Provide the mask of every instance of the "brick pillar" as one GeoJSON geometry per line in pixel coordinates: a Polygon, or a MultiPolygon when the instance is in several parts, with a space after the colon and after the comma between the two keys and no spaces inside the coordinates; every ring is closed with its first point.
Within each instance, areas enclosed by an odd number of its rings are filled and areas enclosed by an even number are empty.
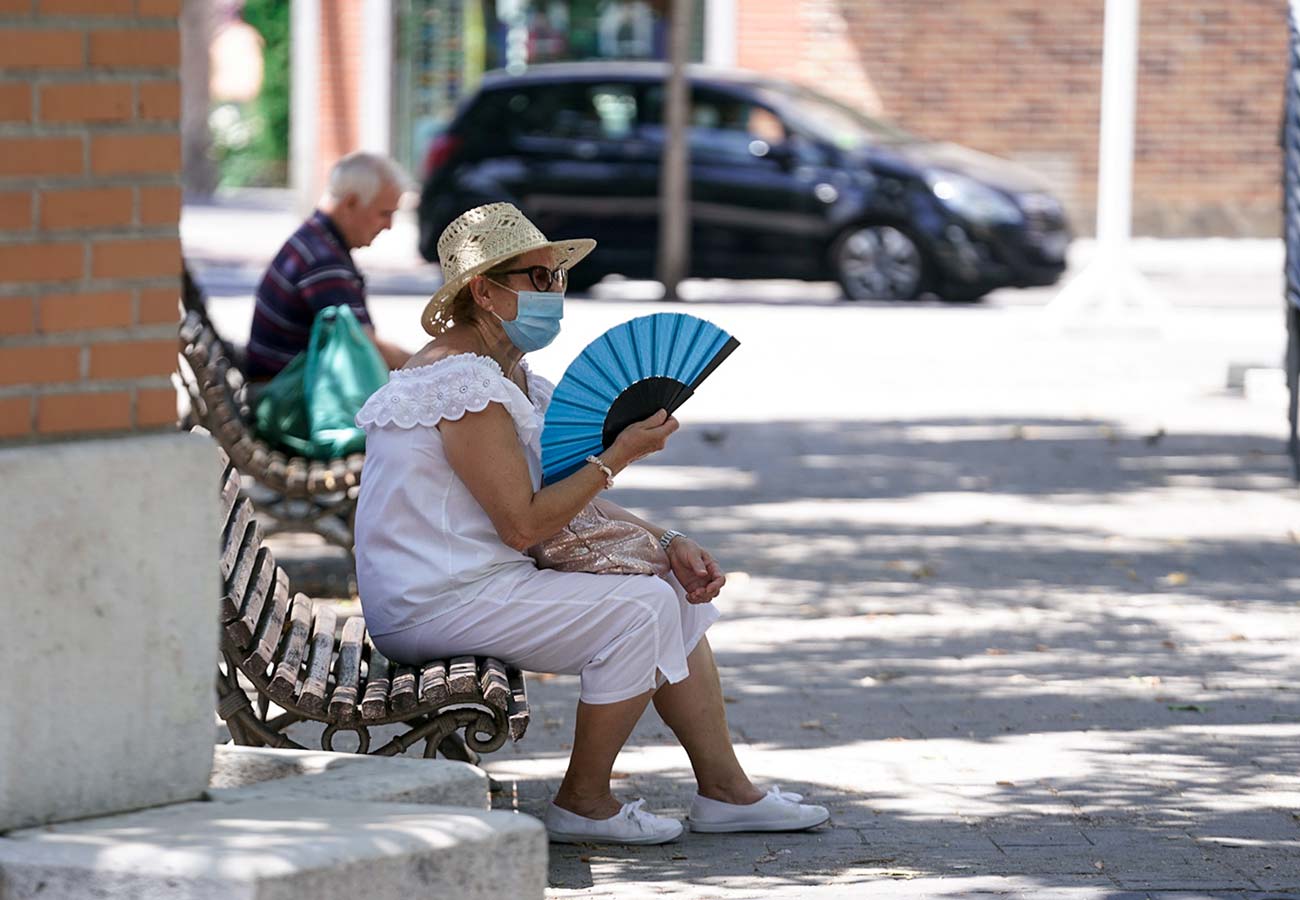
{"type": "Polygon", "coordinates": [[[179,282],[180,140],[178,0],[0,0],[0,445],[0,478],[7,506],[0,518],[0,591],[6,615],[0,649],[0,831],[199,798],[211,773],[218,526],[215,448],[206,436],[144,433],[175,429],[176,396],[168,378],[176,365],[179,282]],[[42,674],[58,659],[59,678],[42,674]]]}
{"type": "Polygon", "coordinates": [[[319,109],[316,167],[316,183],[322,190],[326,184],[329,169],[340,157],[361,147],[360,87],[363,70],[363,0],[320,0],[320,44],[319,109]]]}
{"type": "Polygon", "coordinates": [[[176,364],[180,189],[179,0],[0,0],[0,441],[48,440],[66,436],[162,429],[175,426],[175,394],[168,378],[176,364]]]}

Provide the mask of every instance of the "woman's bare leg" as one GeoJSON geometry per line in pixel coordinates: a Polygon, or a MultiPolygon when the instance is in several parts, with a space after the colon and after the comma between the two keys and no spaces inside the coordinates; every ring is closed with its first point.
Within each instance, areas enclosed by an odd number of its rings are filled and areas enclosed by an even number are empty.
{"type": "Polygon", "coordinates": [[[716,664],[707,638],[702,638],[688,658],[689,677],[676,684],[664,684],[654,693],[654,706],[663,720],[671,728],[690,757],[700,795],[727,803],[746,804],[757,802],[764,796],[751,782],[736,758],[727,723],[724,703],[716,664]]]}
{"type": "Polygon", "coordinates": [[[600,819],[610,818],[619,812],[621,805],[613,796],[610,789],[610,778],[615,759],[650,701],[651,691],[630,699],[608,704],[588,704],[580,701],[577,708],[574,741],[567,771],[554,799],[556,805],[587,818],[600,819]]]}

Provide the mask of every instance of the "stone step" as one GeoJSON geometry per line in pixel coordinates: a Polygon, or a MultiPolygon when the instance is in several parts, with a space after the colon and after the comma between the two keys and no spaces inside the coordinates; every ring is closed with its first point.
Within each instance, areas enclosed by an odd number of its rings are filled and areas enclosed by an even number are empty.
{"type": "Polygon", "coordinates": [[[428,805],[306,800],[265,799],[234,802],[191,802],[131,813],[12,832],[0,840],[0,900],[25,900],[82,897],[116,897],[149,900],[251,900],[304,897],[313,900],[393,900],[445,896],[465,900],[542,900],[547,880],[546,832],[539,821],[516,813],[428,805]]]}
{"type": "Polygon", "coordinates": [[[489,810],[489,778],[483,770],[462,761],[368,756],[354,754],[220,745],[216,746],[208,798],[222,803],[262,799],[289,802],[299,799],[432,804],[489,810]]]}

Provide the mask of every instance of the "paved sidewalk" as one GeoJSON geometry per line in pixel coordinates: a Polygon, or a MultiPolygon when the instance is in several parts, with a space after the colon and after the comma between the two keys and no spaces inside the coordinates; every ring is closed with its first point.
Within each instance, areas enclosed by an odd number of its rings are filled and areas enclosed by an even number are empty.
{"type": "MultiPolygon", "coordinates": [[[[694,836],[656,850],[552,847],[552,897],[806,898],[1023,896],[1036,898],[1300,896],[1300,508],[1287,472],[1277,394],[1251,397],[1224,388],[1233,359],[1273,357],[1279,316],[1265,312],[1183,312],[1162,338],[1118,333],[1056,334],[1043,330],[1036,311],[691,306],[742,336],[742,348],[681,412],[685,426],[662,455],[621,475],[614,499],[703,539],[735,574],[719,603],[726,616],[710,633],[724,671],[729,717],[745,763],[763,785],[801,791],[833,808],[833,827],[808,835],[694,836]]],[[[558,783],[571,736],[576,680],[562,677],[533,681],[534,725],[525,741],[487,764],[515,793],[501,802],[537,815],[558,783]]],[[[681,816],[692,792],[688,762],[651,712],[618,762],[620,793],[681,816]]],[[[574,314],[588,331],[643,310],[591,304],[574,314]]]]}
{"type": "MultiPolygon", "coordinates": [[[[1159,334],[1123,327],[1052,330],[1038,308],[1049,293],[1000,293],[981,306],[847,304],[790,283],[680,307],[733,331],[743,344],[679,414],[684,424],[665,452],[622,473],[612,498],[709,544],[732,573],[711,638],[722,668],[731,726],[744,763],[761,785],[800,791],[833,809],[832,826],[807,835],[694,836],[660,848],[551,847],[551,897],[821,900],[942,897],[1108,898],[1300,897],[1300,508],[1285,456],[1283,394],[1270,373],[1241,382],[1242,367],[1277,364],[1284,339],[1270,244],[1175,246],[1159,244],[1168,266],[1148,271],[1183,304],[1159,334]]],[[[509,788],[497,805],[539,815],[562,774],[572,732],[576,678],[532,679],[533,724],[523,742],[492,755],[486,768],[509,788]]],[[[618,793],[682,816],[693,788],[688,762],[655,715],[648,712],[618,763],[618,793]]],[[[607,287],[593,299],[572,299],[562,338],[532,361],[537,370],[556,376],[583,345],[610,324],[667,307],[607,287]]],[[[415,345],[419,297],[376,298],[378,327],[415,345]]],[[[247,322],[247,295],[233,290],[213,306],[221,323],[247,322]]]]}

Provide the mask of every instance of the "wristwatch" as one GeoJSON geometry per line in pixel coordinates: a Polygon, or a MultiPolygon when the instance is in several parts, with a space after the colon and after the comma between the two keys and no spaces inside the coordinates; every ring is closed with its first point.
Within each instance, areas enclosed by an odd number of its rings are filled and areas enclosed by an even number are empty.
{"type": "Polygon", "coordinates": [[[685,535],[678,531],[669,529],[665,531],[659,538],[659,542],[662,549],[667,552],[669,546],[674,539],[680,537],[685,537],[685,535]]]}

